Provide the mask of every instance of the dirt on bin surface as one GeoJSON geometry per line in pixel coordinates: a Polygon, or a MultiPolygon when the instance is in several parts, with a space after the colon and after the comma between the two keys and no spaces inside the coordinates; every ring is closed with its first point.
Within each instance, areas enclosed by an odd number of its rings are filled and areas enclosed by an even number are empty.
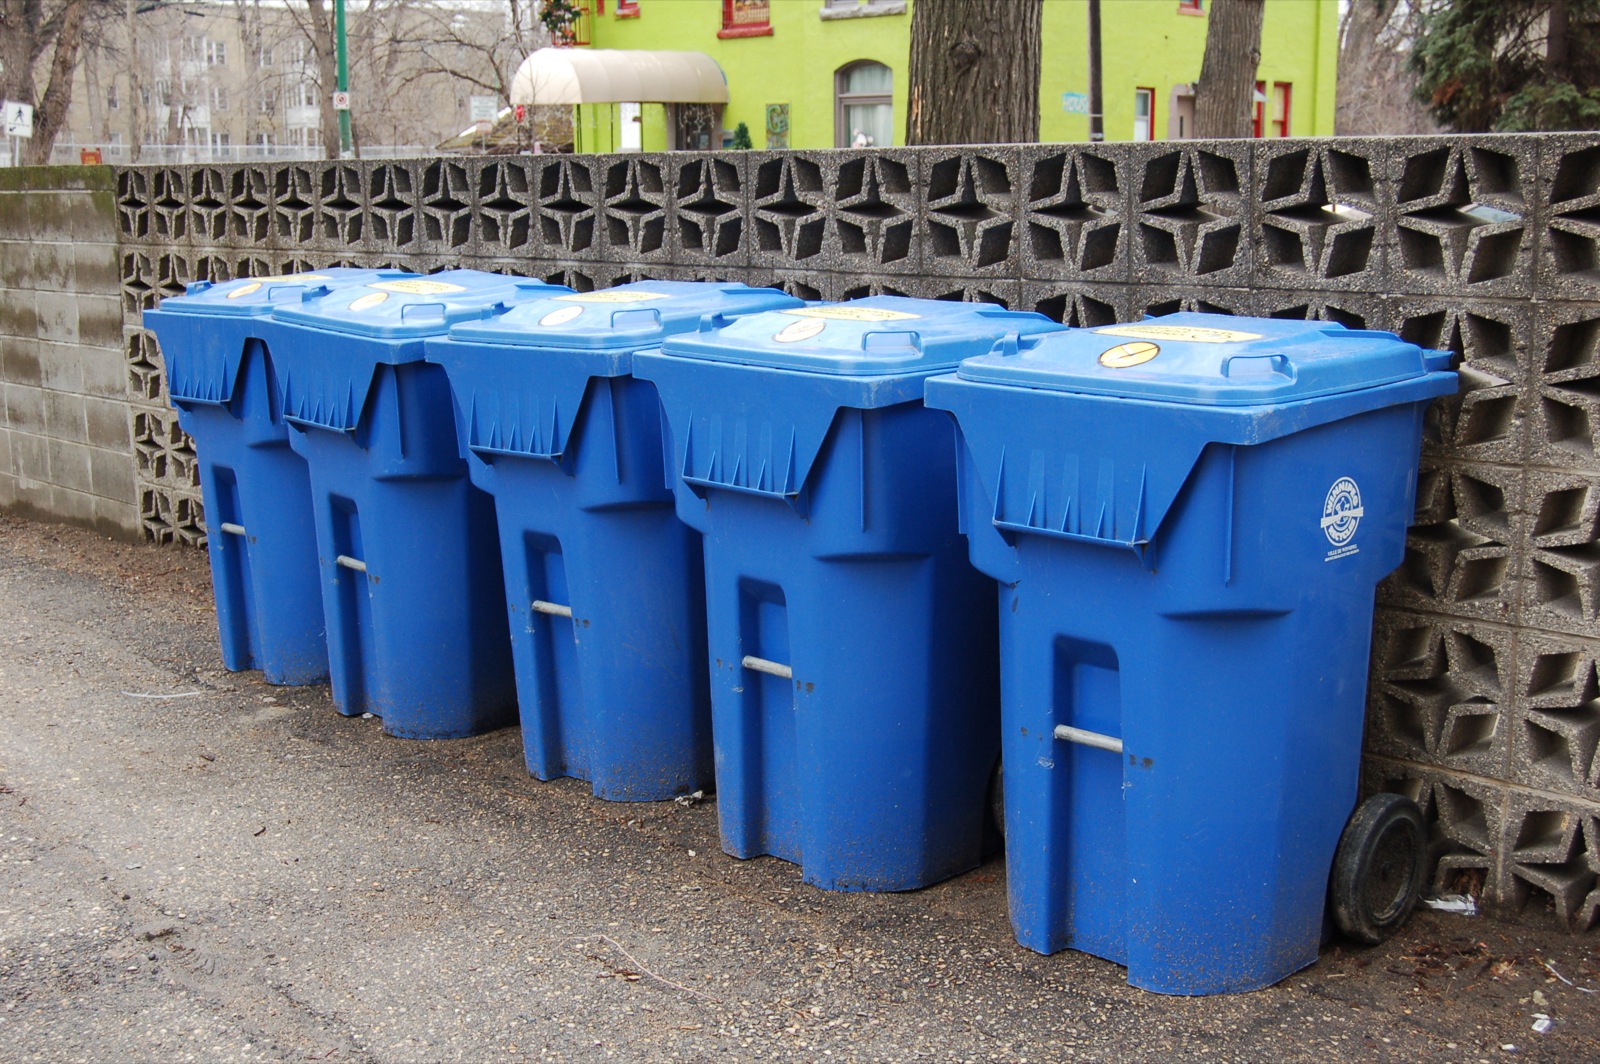
{"type": "Polygon", "coordinates": [[[1487,919],[1421,912],[1394,941],[1374,949],[1328,946],[1318,964],[1263,992],[1202,999],[1167,998],[1128,988],[1122,968],[1072,951],[1044,958],[1016,946],[1007,925],[1002,861],[926,890],[900,895],[828,894],[803,885],[796,867],[774,859],[737,861],[719,852],[714,798],[695,804],[603,804],[575,780],[542,783],[527,776],[515,728],[470,740],[425,743],[383,737],[378,720],[337,716],[324,687],[280,688],[220,668],[204,553],[117,544],[90,533],[0,517],[0,984],[0,1057],[13,1061],[234,1060],[1063,1061],[1600,1060],[1600,935],[1571,935],[1544,911],[1487,919]]]}

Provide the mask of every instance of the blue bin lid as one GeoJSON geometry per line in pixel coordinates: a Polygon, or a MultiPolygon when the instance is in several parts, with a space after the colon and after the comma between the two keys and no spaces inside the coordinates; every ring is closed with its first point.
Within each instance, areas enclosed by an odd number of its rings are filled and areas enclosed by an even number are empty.
{"type": "Polygon", "coordinates": [[[1418,378],[1443,367],[1436,356],[1389,333],[1348,329],[1334,322],[1251,318],[1212,314],[1182,313],[1147,319],[1140,323],[1070,331],[1043,337],[1016,352],[994,352],[965,360],[958,369],[959,378],[972,381],[1085,394],[1211,406],[1263,406],[1317,398],[1418,378]]]}
{"type": "Polygon", "coordinates": [[[881,296],[834,304],[815,304],[751,315],[717,328],[706,322],[701,333],[667,339],[661,347],[664,355],[841,376],[922,375],[954,367],[964,359],[988,351],[1007,334],[1022,335],[1063,330],[1063,326],[1038,313],[1009,311],[996,305],[881,296]]]}
{"type": "Polygon", "coordinates": [[[402,340],[441,335],[457,322],[480,319],[503,311],[507,305],[552,293],[565,293],[571,289],[536,281],[473,270],[452,270],[434,274],[373,281],[328,293],[309,294],[298,304],[278,304],[273,319],[323,330],[385,340],[402,340]]]}
{"type": "Polygon", "coordinates": [[[287,301],[300,302],[310,294],[319,296],[332,290],[366,282],[405,278],[415,276],[402,271],[336,267],[328,269],[292,274],[240,278],[222,282],[196,281],[187,285],[184,295],[162,299],[159,309],[163,312],[224,317],[249,317],[270,314],[277,305],[287,301]]]}
{"type": "Polygon", "coordinates": [[[741,283],[663,281],[645,281],[593,292],[557,294],[520,305],[501,316],[451,326],[450,339],[526,347],[597,350],[654,346],[667,336],[695,329],[709,315],[718,326],[740,315],[781,308],[802,306],[802,301],[774,288],[753,288],[741,283]]]}

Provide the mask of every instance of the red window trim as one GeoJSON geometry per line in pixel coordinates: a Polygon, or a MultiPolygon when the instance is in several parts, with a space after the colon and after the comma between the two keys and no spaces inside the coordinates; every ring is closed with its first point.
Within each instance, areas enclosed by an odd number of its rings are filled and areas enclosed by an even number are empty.
{"type": "Polygon", "coordinates": [[[1282,88],[1283,96],[1283,112],[1281,118],[1274,116],[1271,121],[1276,137],[1284,138],[1291,136],[1292,98],[1292,83],[1286,82],[1273,82],[1274,96],[1269,98],[1269,102],[1276,103],[1276,91],[1282,88]]]}
{"type": "MultiPolygon", "coordinates": [[[[1253,117],[1253,138],[1262,138],[1264,126],[1266,101],[1253,101],[1252,111],[1253,117]]],[[[1254,84],[1254,93],[1265,96],[1266,82],[1257,80],[1254,84]]]]}
{"type": "Polygon", "coordinates": [[[1197,16],[1203,17],[1205,13],[1203,5],[1203,0],[1179,0],[1177,13],[1184,15],[1197,16]]]}
{"type": "Polygon", "coordinates": [[[734,23],[734,0],[723,0],[722,28],[717,34],[718,39],[731,39],[773,35],[773,31],[769,21],[761,23],[734,23]]]}
{"type": "Polygon", "coordinates": [[[1135,86],[1136,98],[1139,93],[1148,93],[1149,103],[1149,110],[1146,116],[1147,130],[1146,141],[1153,141],[1155,130],[1155,88],[1147,86],[1135,86]]]}
{"type": "Polygon", "coordinates": [[[617,0],[617,5],[615,13],[615,17],[620,18],[628,18],[639,17],[640,13],[638,5],[638,0],[617,0]]]}

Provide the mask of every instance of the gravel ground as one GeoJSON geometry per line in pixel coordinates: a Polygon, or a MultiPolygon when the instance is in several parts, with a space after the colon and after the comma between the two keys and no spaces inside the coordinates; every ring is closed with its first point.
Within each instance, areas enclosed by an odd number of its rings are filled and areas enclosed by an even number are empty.
{"type": "Polygon", "coordinates": [[[602,804],[575,780],[541,783],[525,774],[515,728],[471,740],[424,743],[383,737],[377,721],[338,717],[324,687],[278,688],[220,669],[204,554],[118,544],[81,531],[0,517],[0,977],[0,1061],[241,1060],[1055,1061],[1600,1060],[1600,996],[1577,988],[1600,988],[1600,935],[1572,936],[1543,911],[1476,919],[1423,912],[1383,948],[1327,947],[1319,964],[1264,992],[1210,999],[1165,998],[1128,988],[1122,968],[1076,952],[1042,958],[1015,945],[1007,927],[1003,862],[910,895],[834,895],[803,886],[796,867],[774,859],[735,861],[718,850],[715,804],[602,804]],[[1533,1031],[1537,1013],[1555,1021],[1547,1034],[1533,1031]]]}

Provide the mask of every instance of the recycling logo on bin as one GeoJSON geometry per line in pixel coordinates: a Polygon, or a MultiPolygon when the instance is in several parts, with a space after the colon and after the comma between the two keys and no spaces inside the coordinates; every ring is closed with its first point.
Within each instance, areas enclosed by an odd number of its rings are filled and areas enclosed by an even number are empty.
{"type": "Polygon", "coordinates": [[[1335,481],[1329,490],[1325,499],[1321,521],[1321,527],[1328,540],[1336,548],[1327,554],[1327,561],[1355,553],[1360,549],[1352,543],[1361,519],[1364,515],[1359,487],[1350,477],[1341,477],[1335,481]]]}

